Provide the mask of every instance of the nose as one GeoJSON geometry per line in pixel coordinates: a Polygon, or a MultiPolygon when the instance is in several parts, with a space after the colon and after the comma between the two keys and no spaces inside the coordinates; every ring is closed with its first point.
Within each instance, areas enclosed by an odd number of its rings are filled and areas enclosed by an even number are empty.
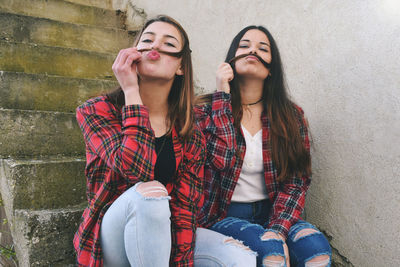
{"type": "Polygon", "coordinates": [[[155,50],[159,49],[161,45],[161,42],[157,40],[156,39],[153,43],[151,48],[155,50]]]}
{"type": "Polygon", "coordinates": [[[257,54],[256,48],[255,47],[251,47],[250,50],[249,54],[257,54]]]}

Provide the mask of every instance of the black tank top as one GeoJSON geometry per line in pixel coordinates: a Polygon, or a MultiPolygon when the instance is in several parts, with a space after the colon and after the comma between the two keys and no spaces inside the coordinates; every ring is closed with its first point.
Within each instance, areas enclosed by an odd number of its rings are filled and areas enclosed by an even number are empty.
{"type": "Polygon", "coordinates": [[[155,139],[155,148],[157,156],[154,173],[156,180],[160,182],[165,186],[171,182],[176,170],[176,162],[174,150],[173,146],[172,135],[164,135],[155,139]]]}

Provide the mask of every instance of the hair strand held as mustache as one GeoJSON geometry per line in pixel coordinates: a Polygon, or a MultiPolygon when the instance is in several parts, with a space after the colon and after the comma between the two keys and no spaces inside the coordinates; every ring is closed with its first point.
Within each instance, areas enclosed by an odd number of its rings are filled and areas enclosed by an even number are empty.
{"type": "Polygon", "coordinates": [[[249,53],[247,54],[242,54],[235,57],[234,57],[228,61],[229,64],[233,66],[232,64],[239,59],[249,56],[254,56],[268,69],[272,68],[271,67],[271,63],[269,63],[265,61],[258,55],[254,53],[249,53]]]}

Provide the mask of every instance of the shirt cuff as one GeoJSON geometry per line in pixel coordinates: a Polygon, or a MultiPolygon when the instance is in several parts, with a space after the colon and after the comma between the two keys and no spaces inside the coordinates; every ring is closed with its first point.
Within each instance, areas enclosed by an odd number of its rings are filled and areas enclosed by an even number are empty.
{"type": "Polygon", "coordinates": [[[144,126],[149,127],[149,113],[147,107],[143,105],[127,105],[129,106],[124,106],[122,109],[122,121],[123,127],[138,126],[144,126]]]}
{"type": "Polygon", "coordinates": [[[226,93],[222,91],[218,91],[213,94],[213,101],[223,100],[224,101],[229,101],[230,103],[231,98],[231,94],[226,93]]]}

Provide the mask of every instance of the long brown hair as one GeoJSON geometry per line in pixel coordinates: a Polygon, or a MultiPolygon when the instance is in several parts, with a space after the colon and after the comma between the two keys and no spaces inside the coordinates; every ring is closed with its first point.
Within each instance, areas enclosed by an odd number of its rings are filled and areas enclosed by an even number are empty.
{"type": "MultiPolygon", "coordinates": [[[[193,107],[194,92],[193,81],[193,75],[191,53],[188,36],[184,29],[177,21],[170,17],[165,15],[160,15],[147,21],[140,32],[137,36],[134,42],[134,47],[138,44],[140,38],[144,30],[151,24],[155,22],[164,22],[172,25],[177,28],[181,35],[184,43],[182,49],[182,60],[181,64],[183,72],[183,75],[176,75],[172,85],[172,87],[168,97],[168,118],[169,122],[172,127],[177,127],[179,131],[179,135],[185,140],[187,140],[192,136],[194,118],[193,107]]],[[[125,99],[123,91],[120,86],[113,91],[106,94],[106,95],[114,105],[120,108],[125,104],[125,99]]],[[[166,134],[170,134],[171,130],[170,131],[166,134]]]]}
{"type": "MultiPolygon", "coordinates": [[[[311,161],[310,152],[305,146],[301,133],[306,126],[303,121],[303,115],[298,107],[288,97],[280,55],[275,41],[269,31],[265,28],[261,26],[248,26],[239,32],[233,40],[227,54],[225,62],[229,62],[235,55],[241,39],[248,30],[255,29],[262,31],[269,39],[272,58],[270,70],[271,75],[266,78],[264,82],[263,95],[263,109],[269,120],[271,129],[270,138],[270,144],[272,151],[272,158],[277,170],[277,181],[283,181],[295,175],[311,175],[311,161]]],[[[243,111],[237,76],[234,64],[233,69],[235,77],[230,83],[231,93],[232,108],[234,120],[234,126],[239,133],[243,111]]]]}

